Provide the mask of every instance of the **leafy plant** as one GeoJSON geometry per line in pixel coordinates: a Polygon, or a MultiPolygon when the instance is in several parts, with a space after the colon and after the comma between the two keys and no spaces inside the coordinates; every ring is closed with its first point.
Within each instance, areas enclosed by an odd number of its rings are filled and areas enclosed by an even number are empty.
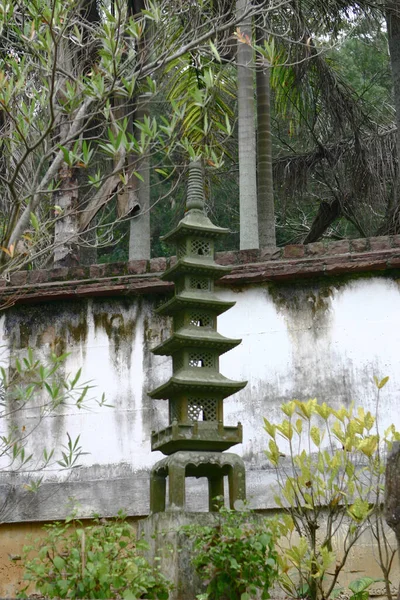
{"type": "MultiPolygon", "coordinates": [[[[133,528],[126,520],[124,515],[120,512],[116,520],[107,520],[95,518],[93,525],[84,527],[82,522],[71,517],[63,523],[58,522],[45,526],[46,536],[35,541],[35,545],[27,546],[24,550],[25,571],[24,579],[30,583],[34,583],[38,591],[50,598],[110,598],[121,597],[127,600],[134,600],[140,598],[167,600],[169,596],[170,585],[157,569],[152,568],[143,556],[143,552],[149,547],[144,540],[137,540],[133,528]],[[29,558],[33,552],[37,555],[29,558]]],[[[19,598],[27,598],[28,584],[19,594],[19,598]]]]}
{"type": "Polygon", "coordinates": [[[267,521],[259,518],[248,510],[237,512],[221,507],[218,524],[214,526],[194,525],[183,528],[194,542],[192,563],[200,577],[207,584],[206,593],[198,596],[198,600],[249,600],[260,591],[262,600],[270,598],[269,590],[277,575],[277,554],[274,547],[274,535],[267,521]]]}
{"type": "MultiPolygon", "coordinates": [[[[400,438],[393,425],[380,436],[376,417],[362,408],[342,407],[337,410],[314,399],[305,402],[294,400],[284,405],[280,408],[286,418],[279,424],[273,424],[264,418],[265,429],[270,438],[266,457],[276,469],[279,492],[274,499],[282,510],[278,523],[282,537],[286,539],[279,556],[280,570],[279,585],[292,597],[306,597],[313,600],[329,598],[332,594],[350,551],[363,532],[374,522],[380,550],[388,549],[387,560],[380,554],[380,566],[386,568],[385,579],[387,586],[391,563],[393,558],[386,540],[381,511],[384,466],[380,447],[400,438]],[[334,540],[340,529],[344,547],[335,549],[334,540]]],[[[381,381],[376,380],[379,401],[379,390],[388,382],[386,378],[381,381]]]]}
{"type": "MultiPolygon", "coordinates": [[[[349,596],[349,600],[368,600],[369,596],[368,588],[374,583],[380,581],[384,581],[381,579],[374,578],[366,576],[353,581],[348,585],[349,590],[353,593],[349,596]]],[[[331,595],[332,598],[336,598],[344,589],[338,586],[331,595]]]]}
{"type": "Polygon", "coordinates": [[[369,596],[368,588],[374,583],[381,580],[369,577],[368,577],[365,577],[352,581],[348,586],[352,593],[349,600],[368,600],[369,596]]]}
{"type": "MultiPolygon", "coordinates": [[[[27,349],[22,356],[11,358],[9,369],[0,367],[0,422],[2,426],[2,433],[0,437],[0,472],[5,473],[20,473],[26,475],[26,488],[36,492],[45,472],[50,469],[70,469],[78,467],[80,459],[85,453],[80,444],[79,436],[73,439],[68,433],[65,444],[59,447],[47,448],[39,443],[40,427],[46,418],[73,406],[79,409],[86,409],[91,405],[93,400],[90,396],[90,391],[93,387],[90,382],[81,382],[81,368],[73,375],[65,374],[65,364],[68,354],[57,355],[53,353],[45,359],[40,360],[32,349],[27,349]]],[[[104,395],[96,403],[101,406],[105,405],[104,395]]],[[[2,508],[4,517],[5,503],[2,508]]]]}

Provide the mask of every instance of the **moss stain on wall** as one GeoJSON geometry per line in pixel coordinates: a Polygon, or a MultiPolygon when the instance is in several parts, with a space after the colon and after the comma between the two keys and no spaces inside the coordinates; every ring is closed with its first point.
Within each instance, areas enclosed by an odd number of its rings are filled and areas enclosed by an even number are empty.
{"type": "Polygon", "coordinates": [[[109,348],[110,358],[115,367],[118,368],[122,365],[127,369],[131,369],[131,359],[132,351],[140,308],[136,303],[125,310],[121,310],[121,303],[107,302],[107,305],[93,306],[93,316],[95,331],[104,331],[109,339],[109,348]]]}
{"type": "Polygon", "coordinates": [[[147,391],[153,388],[160,383],[155,365],[158,360],[171,362],[170,357],[156,357],[152,354],[151,350],[171,335],[172,319],[168,317],[162,317],[153,312],[156,302],[154,297],[152,302],[148,302],[144,308],[143,313],[144,317],[143,326],[143,373],[144,377],[143,396],[142,402],[148,409],[144,414],[143,426],[146,433],[149,437],[152,431],[160,428],[168,424],[168,403],[162,400],[153,400],[147,395],[147,391]]]}
{"type": "Polygon", "coordinates": [[[283,318],[291,341],[293,392],[298,397],[304,399],[318,395],[325,398],[333,395],[336,386],[335,379],[335,354],[336,350],[330,343],[330,331],[332,323],[332,302],[339,289],[334,282],[321,281],[317,284],[313,281],[303,281],[296,283],[275,283],[267,285],[266,292],[278,312],[283,318]],[[315,389],[313,382],[317,380],[321,382],[319,389],[315,389]],[[310,355],[309,348],[314,347],[314,353],[310,355]]]}

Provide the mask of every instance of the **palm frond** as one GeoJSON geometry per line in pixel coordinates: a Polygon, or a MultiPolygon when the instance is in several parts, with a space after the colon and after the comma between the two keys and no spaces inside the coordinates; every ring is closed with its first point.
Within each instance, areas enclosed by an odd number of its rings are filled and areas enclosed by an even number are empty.
{"type": "Polygon", "coordinates": [[[284,156],[274,161],[274,174],[278,193],[289,202],[305,202],[309,196],[310,188],[318,186],[320,203],[327,202],[330,206],[336,199],[340,204],[342,213],[356,219],[359,227],[368,235],[374,235],[381,228],[386,216],[387,208],[394,193],[393,184],[396,180],[398,169],[395,151],[397,130],[393,127],[388,127],[358,137],[343,139],[331,144],[321,145],[308,152],[284,156]]]}

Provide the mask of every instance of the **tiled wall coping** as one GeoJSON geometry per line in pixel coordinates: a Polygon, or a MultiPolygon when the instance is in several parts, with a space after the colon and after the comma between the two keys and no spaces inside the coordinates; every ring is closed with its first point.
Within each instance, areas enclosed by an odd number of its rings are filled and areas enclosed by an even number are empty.
{"type": "MultiPolygon", "coordinates": [[[[291,280],[308,277],[383,271],[393,269],[400,269],[400,235],[328,242],[318,242],[306,245],[289,245],[272,251],[268,249],[234,251],[217,253],[216,259],[218,263],[231,266],[232,272],[221,280],[220,284],[232,286],[267,281],[291,280]]],[[[67,267],[44,270],[19,271],[12,274],[9,281],[0,280],[0,287],[3,304],[24,301],[32,301],[107,295],[151,294],[166,292],[172,285],[162,281],[158,276],[175,261],[175,257],[162,258],[126,262],[76,267],[67,267]]]]}

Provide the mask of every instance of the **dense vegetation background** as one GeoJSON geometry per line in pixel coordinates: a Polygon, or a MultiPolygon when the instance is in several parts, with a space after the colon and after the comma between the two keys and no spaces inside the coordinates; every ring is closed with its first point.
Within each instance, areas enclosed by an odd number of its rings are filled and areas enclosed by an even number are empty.
{"type": "Polygon", "coordinates": [[[159,238],[183,216],[188,161],[201,159],[204,165],[207,209],[213,220],[233,231],[223,247],[243,249],[312,242],[323,238],[362,237],[400,232],[400,197],[398,175],[400,104],[400,12],[393,0],[317,0],[204,0],[173,2],[169,0],[13,0],[0,11],[0,273],[4,276],[17,269],[146,258],[172,253],[159,238]]]}
{"type": "MultiPolygon", "coordinates": [[[[338,86],[344,86],[346,101],[362,114],[353,131],[333,121],[321,102],[322,90],[317,87],[324,81],[308,73],[306,85],[299,79],[300,88],[285,93],[299,75],[292,67],[279,66],[271,69],[271,125],[273,140],[273,150],[276,241],[278,246],[324,238],[337,239],[375,235],[384,230],[390,184],[391,169],[396,170],[394,151],[395,117],[386,24],[383,16],[352,13],[341,21],[339,31],[325,31],[318,40],[319,56],[338,86]],[[384,168],[386,180],[373,182],[386,186],[374,199],[363,188],[363,176],[383,176],[375,170],[384,168]],[[361,174],[361,181],[355,181],[353,169],[361,168],[356,162],[363,158],[367,161],[382,161],[381,165],[373,164],[361,174]],[[365,137],[362,148],[355,148],[354,132],[365,137]],[[332,207],[331,214],[324,215],[323,209],[332,207]]],[[[222,166],[218,170],[206,169],[207,204],[210,216],[217,223],[231,229],[232,235],[224,241],[223,249],[239,249],[239,184],[236,71],[228,65],[229,86],[228,105],[235,123],[222,166]]],[[[181,180],[173,192],[169,193],[179,179],[179,169],[169,182],[153,169],[151,173],[151,256],[169,255],[174,251],[162,243],[159,238],[173,227],[184,213],[185,182],[181,180]]],[[[129,222],[117,226],[115,233],[118,244],[99,250],[99,262],[109,262],[128,259],[129,245],[129,222]]],[[[168,109],[168,105],[160,98],[151,103],[151,113],[168,109]]],[[[336,110],[334,96],[330,110],[336,110]]],[[[158,155],[153,162],[163,161],[158,155]]],[[[312,70],[312,64],[307,64],[306,69],[312,70]]]]}

